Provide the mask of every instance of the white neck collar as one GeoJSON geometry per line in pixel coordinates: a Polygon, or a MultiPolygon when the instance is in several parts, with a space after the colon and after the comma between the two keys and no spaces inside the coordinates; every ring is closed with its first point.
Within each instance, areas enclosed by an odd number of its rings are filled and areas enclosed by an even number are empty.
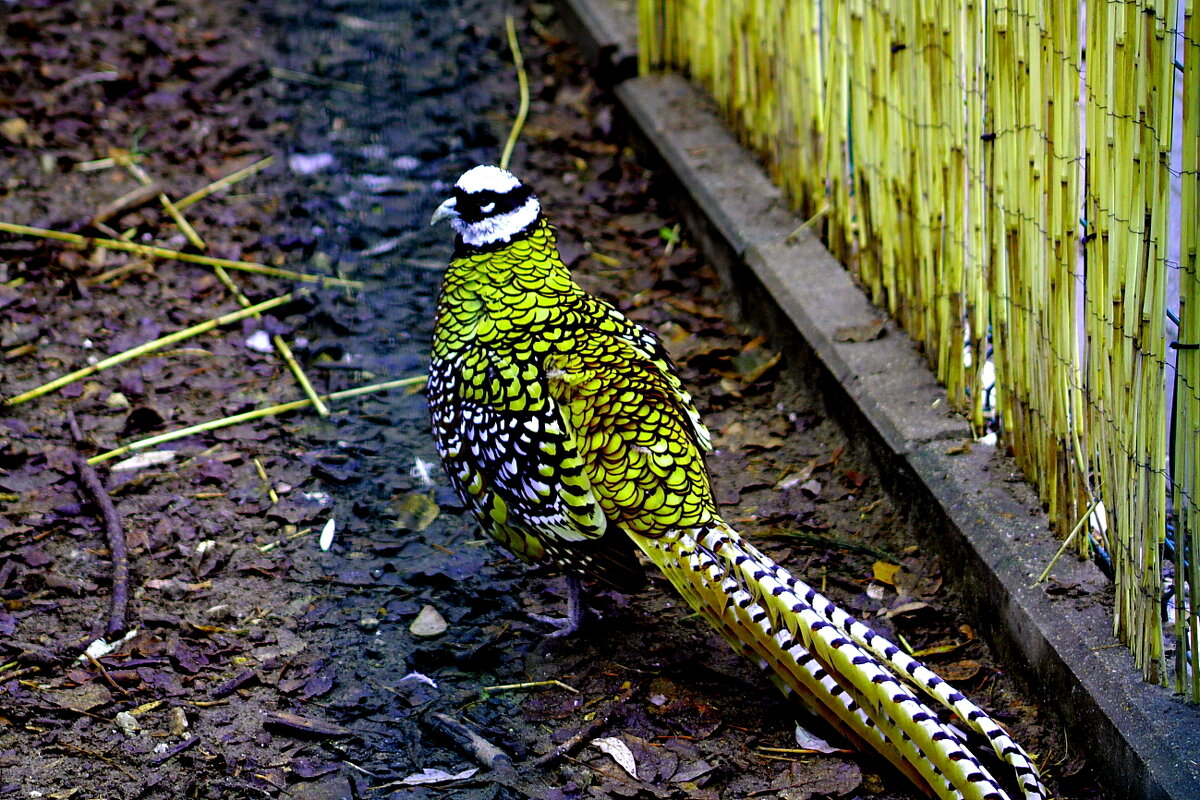
{"type": "Polygon", "coordinates": [[[484,247],[511,240],[517,235],[529,228],[536,220],[540,212],[540,205],[536,197],[531,196],[521,206],[507,213],[471,223],[457,217],[451,221],[452,227],[459,233],[466,244],[475,247],[484,247]]]}

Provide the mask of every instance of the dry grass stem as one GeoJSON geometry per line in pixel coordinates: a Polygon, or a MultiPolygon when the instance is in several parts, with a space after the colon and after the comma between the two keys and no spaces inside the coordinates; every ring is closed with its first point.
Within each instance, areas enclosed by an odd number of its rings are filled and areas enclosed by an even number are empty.
{"type": "Polygon", "coordinates": [[[507,169],[515,146],[527,118],[530,100],[529,95],[528,78],[518,40],[513,17],[510,13],[505,19],[507,36],[517,74],[519,93],[519,105],[517,114],[502,153],[499,164],[500,168],[507,169]]]}
{"type": "Polygon", "coordinates": [[[292,81],[320,87],[330,87],[357,94],[366,93],[366,88],[363,84],[351,83],[327,78],[285,68],[273,66],[268,69],[272,76],[284,80],[292,81]]]}

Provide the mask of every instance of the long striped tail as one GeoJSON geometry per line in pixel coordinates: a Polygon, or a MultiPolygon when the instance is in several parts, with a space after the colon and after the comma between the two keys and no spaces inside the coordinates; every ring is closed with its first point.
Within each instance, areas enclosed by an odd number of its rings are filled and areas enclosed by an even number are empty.
{"type": "Polygon", "coordinates": [[[630,535],[691,605],[738,650],[774,672],[773,679],[787,692],[795,691],[804,702],[852,740],[875,748],[913,781],[944,800],[1009,800],[1008,794],[968,748],[964,734],[944,722],[910,690],[915,687],[957,714],[964,724],[986,738],[997,755],[1012,767],[1025,800],[1044,800],[1048,794],[1030,757],[994,720],[946,682],[755,549],[725,522],[655,538],[630,535]]]}

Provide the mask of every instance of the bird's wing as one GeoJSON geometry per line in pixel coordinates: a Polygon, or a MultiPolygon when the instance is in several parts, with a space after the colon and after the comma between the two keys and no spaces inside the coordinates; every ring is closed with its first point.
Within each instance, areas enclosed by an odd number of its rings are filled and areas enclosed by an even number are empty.
{"type": "Polygon", "coordinates": [[[631,358],[639,362],[647,362],[647,368],[652,369],[661,379],[663,393],[670,398],[671,403],[686,420],[685,432],[692,438],[696,446],[704,453],[712,452],[711,434],[703,423],[690,394],[684,386],[661,339],[651,331],[624,316],[620,311],[603,300],[591,298],[597,307],[596,313],[603,316],[605,324],[601,325],[601,330],[624,342],[632,349],[631,358]]]}
{"type": "Polygon", "coordinates": [[[434,361],[430,375],[443,375],[443,385],[431,386],[430,399],[435,411],[434,433],[452,482],[477,516],[487,532],[519,556],[529,561],[540,561],[546,556],[541,542],[578,541],[601,536],[609,526],[583,466],[573,431],[565,423],[543,380],[523,374],[518,365],[486,351],[477,357],[489,363],[472,365],[472,370],[448,369],[434,361]],[[479,377],[470,383],[457,376],[465,372],[479,377]]]}
{"type": "Polygon", "coordinates": [[[568,430],[572,433],[592,489],[608,518],[629,532],[656,537],[672,529],[708,523],[716,514],[702,453],[710,440],[689,398],[658,344],[658,353],[646,351],[642,340],[631,341],[628,337],[598,328],[577,333],[572,350],[548,357],[545,371],[549,391],[568,430]]]}

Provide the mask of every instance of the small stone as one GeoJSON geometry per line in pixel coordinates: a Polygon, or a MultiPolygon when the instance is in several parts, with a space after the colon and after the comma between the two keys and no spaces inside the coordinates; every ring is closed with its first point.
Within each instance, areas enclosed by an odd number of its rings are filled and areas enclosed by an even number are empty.
{"type": "Polygon", "coordinates": [[[245,340],[245,344],[247,348],[261,353],[270,353],[274,351],[274,346],[270,334],[266,331],[261,329],[256,331],[245,340]]]}
{"type": "Polygon", "coordinates": [[[288,163],[291,170],[296,173],[303,175],[309,175],[332,168],[336,161],[335,157],[330,153],[303,154],[299,153],[294,153],[289,156],[288,163]]]}
{"type": "Polygon", "coordinates": [[[114,720],[119,729],[128,737],[132,738],[142,729],[134,716],[128,712],[123,711],[116,714],[114,720]]]}
{"type": "Polygon", "coordinates": [[[108,395],[105,402],[108,407],[115,409],[125,409],[130,407],[130,401],[123,393],[114,391],[108,395]]]}
{"type": "Polygon", "coordinates": [[[29,127],[28,123],[23,119],[14,117],[0,121],[0,136],[7,140],[13,144],[21,144],[24,140],[28,131],[29,127]]]}
{"type": "Polygon", "coordinates": [[[435,637],[445,632],[448,626],[444,618],[430,605],[425,605],[421,610],[410,626],[410,633],[415,636],[425,638],[435,637]]]}
{"type": "Polygon", "coordinates": [[[373,616],[367,615],[360,618],[359,623],[359,628],[365,632],[372,632],[378,629],[380,623],[379,619],[373,616]]]}
{"type": "Polygon", "coordinates": [[[186,737],[189,727],[189,723],[187,719],[186,713],[183,708],[177,706],[172,708],[169,713],[169,730],[172,735],[181,738],[186,737]]]}

